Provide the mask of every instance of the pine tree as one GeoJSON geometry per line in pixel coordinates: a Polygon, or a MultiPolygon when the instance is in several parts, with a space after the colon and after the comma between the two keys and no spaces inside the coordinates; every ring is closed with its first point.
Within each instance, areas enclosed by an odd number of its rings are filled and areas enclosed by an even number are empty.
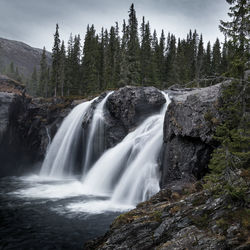
{"type": "Polygon", "coordinates": [[[128,32],[128,80],[128,84],[135,85],[139,85],[140,73],[139,55],[140,51],[138,35],[138,24],[134,7],[134,4],[132,4],[129,11],[128,32]]]}
{"type": "Polygon", "coordinates": [[[144,31],[142,31],[142,35],[141,54],[141,84],[145,86],[148,86],[153,84],[152,80],[153,76],[152,60],[153,60],[151,47],[152,37],[151,37],[149,24],[147,21],[147,24],[142,23],[142,27],[144,24],[144,31]]]}
{"type": "Polygon", "coordinates": [[[95,29],[93,24],[91,27],[87,26],[87,31],[85,37],[83,52],[82,73],[83,71],[83,84],[82,88],[85,92],[86,93],[95,93],[99,91],[100,87],[99,82],[99,78],[98,63],[100,59],[99,57],[98,42],[98,36],[95,35],[95,29]]]}
{"type": "Polygon", "coordinates": [[[231,63],[232,73],[236,76],[243,77],[246,62],[249,58],[249,49],[250,35],[249,31],[250,23],[250,5],[249,0],[226,0],[231,6],[229,10],[231,11],[228,14],[232,21],[220,21],[221,25],[219,27],[222,32],[231,39],[234,47],[235,48],[234,59],[231,63]]]}
{"type": "Polygon", "coordinates": [[[210,76],[211,74],[211,63],[212,59],[211,52],[211,46],[209,41],[207,44],[207,45],[204,61],[204,70],[205,76],[210,76]]]}
{"type": "Polygon", "coordinates": [[[46,50],[44,46],[40,62],[40,72],[39,81],[38,94],[39,96],[48,97],[48,68],[47,63],[46,50]]]}
{"type": "Polygon", "coordinates": [[[203,38],[202,33],[200,36],[198,48],[197,61],[196,75],[196,79],[200,79],[203,74],[204,74],[203,70],[204,58],[204,53],[203,38]]]}
{"type": "Polygon", "coordinates": [[[161,88],[162,87],[164,86],[165,78],[164,62],[165,60],[165,38],[164,31],[162,30],[160,39],[159,44],[158,50],[157,63],[158,75],[159,73],[158,77],[160,84],[161,88]]]}
{"type": "MultiPolygon", "coordinates": [[[[74,43],[72,33],[71,33],[68,41],[67,54],[65,64],[65,93],[69,96],[71,93],[72,88],[74,83],[73,82],[74,75],[73,70],[73,50],[74,43]]],[[[83,77],[82,74],[81,77],[83,77]]]]}
{"type": "Polygon", "coordinates": [[[213,76],[214,75],[218,75],[220,73],[221,57],[221,51],[219,39],[217,38],[213,47],[212,58],[211,68],[213,76]]]}
{"type": "Polygon", "coordinates": [[[228,44],[226,38],[225,39],[225,40],[223,44],[221,59],[220,74],[226,73],[228,70],[228,64],[229,60],[228,55],[228,44]]]}
{"type": "Polygon", "coordinates": [[[128,77],[129,73],[128,62],[128,38],[129,36],[128,31],[128,27],[126,24],[125,20],[123,21],[123,25],[122,34],[123,32],[121,47],[120,56],[121,54],[120,62],[121,60],[120,67],[120,74],[119,87],[125,86],[129,81],[128,77]]]}
{"type": "Polygon", "coordinates": [[[78,95],[82,93],[83,91],[81,87],[81,68],[80,70],[81,54],[80,35],[76,35],[74,38],[73,45],[71,53],[71,65],[72,69],[71,74],[72,74],[71,78],[72,80],[71,87],[73,91],[74,94],[78,95]]]}
{"type": "Polygon", "coordinates": [[[66,55],[64,42],[63,40],[61,45],[60,52],[60,62],[59,66],[60,64],[59,71],[59,80],[60,84],[61,96],[64,96],[65,82],[65,69],[66,59],[66,55]]]}
{"type": "Polygon", "coordinates": [[[57,96],[58,88],[60,84],[60,78],[59,74],[60,70],[60,44],[59,31],[59,27],[57,23],[56,26],[56,31],[54,35],[54,45],[52,51],[52,74],[51,78],[52,82],[52,86],[54,89],[54,96],[57,96]]]}
{"type": "Polygon", "coordinates": [[[178,81],[177,69],[176,52],[176,39],[174,35],[171,35],[170,39],[169,46],[166,56],[166,77],[167,85],[169,86],[177,83],[178,81]]]}

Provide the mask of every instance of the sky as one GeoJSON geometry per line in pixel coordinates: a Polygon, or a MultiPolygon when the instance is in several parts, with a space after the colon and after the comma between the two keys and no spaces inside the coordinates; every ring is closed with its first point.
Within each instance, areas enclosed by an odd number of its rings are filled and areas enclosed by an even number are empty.
{"type": "Polygon", "coordinates": [[[228,5],[225,0],[125,0],[0,0],[0,37],[24,42],[36,48],[43,48],[44,45],[48,51],[52,51],[53,41],[53,35],[55,31],[56,22],[59,24],[59,30],[60,38],[67,43],[70,33],[74,34],[80,34],[82,40],[84,40],[87,24],[93,24],[99,34],[102,26],[108,29],[117,21],[121,27],[123,19],[128,20],[128,11],[131,4],[134,3],[139,26],[143,15],[150,24],[151,30],[156,29],[159,38],[162,28],[166,34],[170,32],[181,38],[185,38],[190,29],[196,29],[198,33],[202,33],[205,42],[210,41],[213,43],[218,36],[222,42],[224,38],[218,27],[220,19],[227,20],[228,5]]]}

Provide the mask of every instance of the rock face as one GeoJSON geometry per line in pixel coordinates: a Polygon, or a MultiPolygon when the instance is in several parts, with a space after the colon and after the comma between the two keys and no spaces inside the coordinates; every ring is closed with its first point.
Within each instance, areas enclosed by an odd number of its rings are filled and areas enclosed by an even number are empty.
{"type": "Polygon", "coordinates": [[[112,146],[116,144],[127,135],[129,131],[135,128],[140,122],[154,113],[159,112],[162,106],[166,101],[162,93],[157,89],[153,87],[137,87],[127,86],[122,88],[110,95],[108,99],[106,104],[107,110],[105,117],[107,121],[107,136],[108,140],[107,142],[108,146],[112,146]]]}
{"type": "MultiPolygon", "coordinates": [[[[162,93],[157,89],[153,87],[138,87],[126,86],[112,93],[108,98],[106,104],[106,108],[104,112],[105,120],[105,133],[106,137],[105,139],[106,149],[114,146],[118,143],[128,134],[130,130],[134,129],[140,122],[154,113],[159,112],[162,106],[166,101],[162,93]]],[[[108,94],[105,92],[96,100],[92,103],[91,107],[84,117],[83,122],[83,127],[86,129],[91,122],[95,108],[103,99],[108,94]]]]}
{"type": "Polygon", "coordinates": [[[0,90],[5,91],[5,92],[0,92],[0,155],[1,164],[0,171],[0,176],[15,174],[19,174],[27,170],[31,170],[29,165],[39,161],[43,158],[46,151],[49,139],[53,137],[57,130],[61,122],[71,109],[70,103],[66,103],[62,100],[56,99],[49,102],[42,99],[32,99],[24,94],[23,89],[19,86],[15,86],[11,79],[5,80],[1,77],[0,82],[0,90]]]}
{"type": "Polygon", "coordinates": [[[228,197],[224,196],[217,198],[213,197],[208,191],[199,190],[199,186],[192,185],[184,188],[182,193],[176,193],[167,189],[163,190],[146,202],[139,204],[136,209],[121,215],[115,219],[106,235],[95,240],[91,241],[86,244],[84,249],[97,249],[101,250],[122,249],[164,249],[168,250],[197,249],[197,250],[204,249],[224,250],[229,249],[249,249],[250,245],[248,240],[249,232],[246,223],[249,213],[246,208],[242,207],[236,203],[232,206],[228,205],[228,197]]]}
{"type": "Polygon", "coordinates": [[[221,86],[228,83],[226,82],[209,87],[200,89],[178,90],[170,90],[170,95],[172,99],[165,116],[164,127],[164,141],[162,167],[161,186],[171,186],[175,181],[188,182],[201,178],[206,172],[212,150],[213,142],[212,138],[214,134],[216,126],[220,118],[218,111],[219,98],[221,94],[221,86]]]}

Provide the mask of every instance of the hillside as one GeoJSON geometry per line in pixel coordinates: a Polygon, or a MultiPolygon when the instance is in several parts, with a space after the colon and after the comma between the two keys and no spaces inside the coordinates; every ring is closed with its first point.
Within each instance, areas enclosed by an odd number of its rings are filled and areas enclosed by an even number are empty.
{"type": "MultiPolygon", "coordinates": [[[[2,73],[3,69],[9,66],[12,61],[16,67],[17,66],[19,70],[20,75],[24,76],[25,77],[30,77],[35,66],[40,68],[40,63],[42,51],[42,49],[40,49],[34,48],[22,42],[0,38],[0,73],[2,73]]],[[[51,53],[47,52],[48,63],[50,66],[51,62],[51,53]]]]}

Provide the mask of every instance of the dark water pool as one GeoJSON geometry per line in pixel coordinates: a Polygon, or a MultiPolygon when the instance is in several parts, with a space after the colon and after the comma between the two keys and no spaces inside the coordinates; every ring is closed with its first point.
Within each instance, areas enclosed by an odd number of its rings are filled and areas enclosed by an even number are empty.
{"type": "Polygon", "coordinates": [[[109,202],[107,197],[100,197],[88,196],[81,193],[81,185],[79,182],[70,180],[66,181],[41,181],[35,178],[28,178],[6,177],[0,179],[0,249],[15,249],[26,250],[33,249],[37,250],[44,249],[84,249],[84,242],[94,238],[103,234],[108,230],[109,226],[115,217],[119,215],[124,208],[112,206],[109,202]]]}

